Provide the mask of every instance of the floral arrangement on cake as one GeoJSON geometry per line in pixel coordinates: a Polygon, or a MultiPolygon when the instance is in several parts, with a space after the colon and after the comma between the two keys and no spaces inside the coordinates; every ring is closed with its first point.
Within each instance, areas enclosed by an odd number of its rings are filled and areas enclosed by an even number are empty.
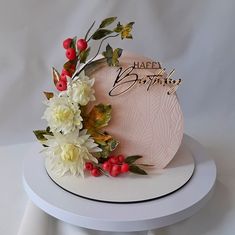
{"type": "MultiPolygon", "coordinates": [[[[96,62],[95,60],[101,49],[104,41],[112,37],[121,37],[121,39],[132,39],[132,29],[134,22],[122,25],[119,21],[113,29],[107,29],[116,21],[117,17],[110,17],[102,21],[97,29],[92,32],[95,22],[91,25],[84,38],[77,39],[77,37],[72,38],[68,38],[63,42],[63,46],[66,51],[66,56],[68,60],[63,66],[61,74],[54,67],[52,70],[53,80],[58,92],[44,92],[46,99],[44,103],[47,107],[42,117],[49,124],[45,130],[35,130],[34,133],[39,141],[44,147],[43,151],[51,164],[54,170],[59,177],[65,174],[79,175],[83,176],[86,171],[95,176],[106,175],[117,176],[122,173],[131,172],[139,174],[146,175],[147,173],[139,167],[149,165],[143,164],[137,164],[135,161],[142,157],[138,155],[125,157],[121,154],[117,156],[112,155],[112,151],[118,146],[119,142],[104,130],[110,121],[112,108],[110,104],[99,104],[92,107],[92,102],[95,101],[95,91],[93,87],[96,78],[90,78],[85,73],[87,66],[93,66],[96,62]],[[88,60],[91,48],[88,43],[92,40],[100,40],[99,48],[94,57],[88,60]],[[88,113],[88,106],[91,107],[88,113]]],[[[120,57],[123,49],[119,48],[114,49],[107,43],[106,50],[102,53],[109,66],[118,66],[120,57]]]]}

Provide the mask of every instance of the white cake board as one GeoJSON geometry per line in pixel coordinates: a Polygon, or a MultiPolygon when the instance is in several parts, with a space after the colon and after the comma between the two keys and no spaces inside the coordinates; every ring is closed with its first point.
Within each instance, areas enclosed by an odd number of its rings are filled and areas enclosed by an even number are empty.
{"type": "Polygon", "coordinates": [[[71,224],[87,228],[106,231],[128,232],[137,231],[142,231],[154,229],[170,225],[189,217],[203,207],[211,196],[214,188],[216,177],[216,167],[214,161],[207,156],[202,146],[189,136],[184,136],[183,142],[190,150],[194,156],[195,164],[195,170],[191,179],[184,187],[169,195],[158,199],[145,202],[137,203],[120,204],[99,202],[85,199],[67,192],[56,185],[48,176],[44,166],[44,159],[36,154],[40,149],[40,145],[35,145],[29,150],[25,159],[24,170],[24,187],[30,199],[40,208],[49,214],[61,220],[71,224]]]}
{"type": "Polygon", "coordinates": [[[117,177],[105,177],[107,176],[96,177],[86,175],[84,179],[80,176],[65,175],[62,177],[58,177],[52,169],[51,161],[47,160],[45,165],[48,174],[53,181],[59,186],[67,191],[79,196],[89,199],[100,201],[121,203],[146,201],[147,200],[156,199],[171,193],[182,187],[184,185],[190,180],[194,170],[194,162],[192,154],[184,143],[182,144],[175,157],[165,169],[158,169],[150,168],[148,171],[149,175],[145,176],[131,174],[127,174],[117,177]]]}

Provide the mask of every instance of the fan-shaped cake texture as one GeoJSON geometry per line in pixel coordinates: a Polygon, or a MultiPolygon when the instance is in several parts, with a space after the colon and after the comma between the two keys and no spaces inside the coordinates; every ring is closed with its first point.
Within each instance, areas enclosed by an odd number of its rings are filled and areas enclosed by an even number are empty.
{"type": "Polygon", "coordinates": [[[153,164],[157,168],[163,168],[167,166],[169,162],[173,159],[181,143],[183,135],[183,116],[176,93],[168,95],[167,93],[170,89],[170,86],[157,83],[151,85],[150,76],[159,73],[158,65],[160,65],[147,58],[130,53],[124,53],[120,59],[119,67],[109,67],[105,63],[96,65],[89,73],[89,77],[95,78],[95,91],[96,101],[92,102],[92,106],[95,104],[103,103],[112,105],[112,118],[105,130],[117,139],[120,143],[114,153],[118,154],[121,153],[127,156],[138,154],[144,157],[139,161],[143,163],[153,164]],[[135,70],[128,69],[135,64],[135,70]],[[138,76],[138,82],[136,79],[138,76]]]}

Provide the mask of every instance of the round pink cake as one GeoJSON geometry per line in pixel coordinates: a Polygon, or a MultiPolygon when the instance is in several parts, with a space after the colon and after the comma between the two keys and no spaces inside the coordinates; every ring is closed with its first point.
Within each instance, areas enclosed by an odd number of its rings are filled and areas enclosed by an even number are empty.
{"type": "Polygon", "coordinates": [[[96,100],[93,104],[103,103],[112,105],[112,117],[108,127],[104,129],[120,142],[114,154],[124,154],[125,156],[136,155],[143,155],[142,163],[152,164],[159,168],[164,168],[174,157],[181,143],[183,135],[183,115],[177,97],[175,93],[169,95],[167,94],[170,89],[170,85],[166,84],[151,84],[151,75],[159,74],[160,64],[152,61],[147,58],[129,53],[124,53],[120,59],[119,67],[110,67],[105,64],[97,65],[89,75],[91,78],[95,78],[95,92],[96,100]],[[129,67],[136,65],[133,70],[129,67]]]}

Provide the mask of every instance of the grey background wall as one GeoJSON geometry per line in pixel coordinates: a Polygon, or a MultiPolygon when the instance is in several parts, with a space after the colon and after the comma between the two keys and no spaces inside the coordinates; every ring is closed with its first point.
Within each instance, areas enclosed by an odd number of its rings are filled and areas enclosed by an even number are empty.
{"type": "Polygon", "coordinates": [[[42,91],[52,87],[50,69],[54,66],[61,68],[65,58],[61,43],[67,36],[84,35],[87,29],[94,20],[98,22],[108,16],[117,16],[124,22],[135,21],[133,41],[113,42],[113,44],[160,61],[169,69],[176,68],[176,77],[183,78],[183,84],[178,93],[186,121],[186,133],[191,124],[192,120],[202,118],[221,126],[224,121],[233,120],[235,115],[234,110],[235,101],[234,88],[234,71],[233,67],[235,51],[234,46],[235,32],[234,23],[235,19],[234,12],[235,3],[231,0],[219,1],[220,0],[192,1],[181,0],[175,1],[155,1],[151,0],[145,1],[106,1],[102,0],[78,1],[51,1],[21,0],[17,1],[9,0],[0,2],[0,79],[1,83],[0,90],[0,144],[7,144],[33,140],[31,129],[45,125],[40,119],[44,108],[42,104],[42,91]]]}

